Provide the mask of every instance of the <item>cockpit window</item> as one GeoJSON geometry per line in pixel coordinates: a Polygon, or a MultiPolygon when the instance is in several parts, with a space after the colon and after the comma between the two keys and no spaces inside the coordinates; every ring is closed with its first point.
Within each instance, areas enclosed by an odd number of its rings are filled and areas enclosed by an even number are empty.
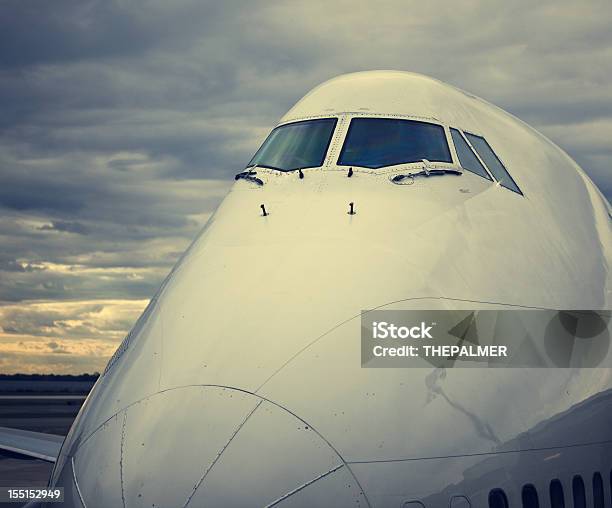
{"type": "Polygon", "coordinates": [[[502,186],[519,194],[523,195],[520,189],[492,149],[488,143],[483,137],[465,132],[466,136],[472,146],[476,151],[494,177],[502,186]]]}
{"type": "Polygon", "coordinates": [[[451,163],[452,159],[444,131],[442,126],[425,122],[409,120],[377,118],[354,118],[351,122],[337,165],[358,166],[375,169],[405,163],[418,162],[424,159],[433,162],[446,162],[451,163]]]}
{"type": "Polygon", "coordinates": [[[459,131],[451,127],[450,131],[460,164],[463,168],[480,176],[489,180],[491,180],[490,176],[459,131]]]}
{"type": "Polygon", "coordinates": [[[255,165],[283,171],[289,171],[322,166],[336,124],[337,118],[326,118],[285,124],[274,129],[246,167],[250,167],[255,165]]]}

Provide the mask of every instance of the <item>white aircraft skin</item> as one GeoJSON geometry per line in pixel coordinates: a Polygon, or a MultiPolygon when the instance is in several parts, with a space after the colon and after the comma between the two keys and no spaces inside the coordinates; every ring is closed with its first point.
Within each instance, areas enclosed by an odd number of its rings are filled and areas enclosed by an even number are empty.
{"type": "MultiPolygon", "coordinates": [[[[558,147],[524,123],[487,102],[434,79],[406,72],[375,71],[340,76],[321,85],[302,98],[281,120],[280,124],[315,118],[338,118],[324,165],[297,173],[255,167],[263,186],[241,178],[163,284],[89,396],[62,447],[49,485],[65,487],[66,506],[83,507],[404,507],[485,507],[492,489],[503,489],[511,506],[521,506],[521,490],[525,484],[535,485],[542,507],[550,507],[549,484],[559,478],[570,507],[573,475],[584,477],[588,506],[593,506],[592,476],[599,471],[603,477],[606,507],[612,502],[612,369],[504,368],[362,368],[360,361],[360,312],[365,309],[484,309],[488,308],[611,309],[611,244],[610,207],[586,174],[558,147]],[[389,177],[423,168],[423,162],[375,170],[354,167],[351,179],[337,161],[350,121],[357,116],[431,121],[444,126],[456,168],[459,162],[448,129],[452,127],[485,136],[524,194],[520,195],[472,173],[414,178],[413,185],[394,185],[389,177]]],[[[610,365],[611,347],[601,365],[610,365]]]]}

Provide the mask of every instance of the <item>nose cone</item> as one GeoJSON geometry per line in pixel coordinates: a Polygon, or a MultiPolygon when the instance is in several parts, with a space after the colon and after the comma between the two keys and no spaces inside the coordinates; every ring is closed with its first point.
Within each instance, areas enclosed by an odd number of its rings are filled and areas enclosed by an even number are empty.
{"type": "Polygon", "coordinates": [[[220,506],[227,507],[278,506],[327,506],[332,498],[335,506],[367,506],[367,502],[349,468],[328,442],[306,423],[283,408],[257,396],[239,390],[212,386],[193,386],[161,392],[132,405],[110,419],[80,444],[74,456],[74,476],[84,503],[88,508],[113,506],[146,507],[220,506]]]}

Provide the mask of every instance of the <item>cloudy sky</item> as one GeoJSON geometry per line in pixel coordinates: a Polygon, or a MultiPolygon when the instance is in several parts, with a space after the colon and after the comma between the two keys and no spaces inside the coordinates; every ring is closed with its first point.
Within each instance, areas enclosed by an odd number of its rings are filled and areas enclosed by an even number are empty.
{"type": "Polygon", "coordinates": [[[100,370],[179,255],[224,196],[235,173],[242,168],[278,118],[311,87],[338,74],[365,69],[400,69],[428,74],[482,96],[534,125],[570,153],[611,199],[612,193],[612,4],[609,0],[536,2],[526,1],[400,1],[371,3],[355,1],[238,2],[173,1],[2,0],[0,8],[0,372],[89,372],[100,370]]]}

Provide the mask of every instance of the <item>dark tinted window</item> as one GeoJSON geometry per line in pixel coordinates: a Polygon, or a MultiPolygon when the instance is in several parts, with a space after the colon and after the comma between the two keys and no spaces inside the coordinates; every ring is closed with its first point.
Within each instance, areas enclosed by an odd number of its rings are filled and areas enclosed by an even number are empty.
{"type": "Polygon", "coordinates": [[[537,492],[533,485],[529,484],[524,486],[522,490],[522,504],[523,508],[539,508],[539,502],[537,492]]]}
{"type": "Polygon", "coordinates": [[[492,179],[462,136],[456,129],[451,128],[450,131],[460,164],[463,168],[472,172],[489,180],[492,179]]]}
{"type": "Polygon", "coordinates": [[[288,171],[312,167],[318,167],[322,165],[336,124],[336,118],[312,120],[288,124],[275,128],[268,137],[249,163],[248,166],[258,165],[284,171],[288,171]]]}
{"type": "Polygon", "coordinates": [[[574,506],[574,508],[586,508],[586,503],[585,488],[584,483],[581,477],[577,475],[573,477],[572,484],[572,491],[574,506]]]}
{"type": "Polygon", "coordinates": [[[489,505],[489,508],[508,508],[508,503],[507,498],[503,490],[499,489],[494,489],[489,493],[489,497],[488,501],[489,505]]]}
{"type": "Polygon", "coordinates": [[[594,508],[604,508],[605,501],[604,500],[604,493],[603,480],[601,474],[597,471],[593,476],[592,484],[593,488],[593,504],[594,508]]]}
{"type": "Polygon", "coordinates": [[[438,162],[452,162],[450,152],[443,127],[430,123],[407,120],[376,118],[353,118],[338,161],[339,165],[360,166],[374,169],[404,163],[417,162],[425,159],[438,162]]]}
{"type": "Polygon", "coordinates": [[[551,508],[565,508],[563,488],[561,482],[555,479],[551,481],[550,486],[550,494],[551,508]]]}
{"type": "Polygon", "coordinates": [[[466,133],[466,136],[479,155],[495,178],[499,181],[501,185],[517,193],[522,194],[519,188],[485,139],[481,137],[472,134],[466,133]]]}

